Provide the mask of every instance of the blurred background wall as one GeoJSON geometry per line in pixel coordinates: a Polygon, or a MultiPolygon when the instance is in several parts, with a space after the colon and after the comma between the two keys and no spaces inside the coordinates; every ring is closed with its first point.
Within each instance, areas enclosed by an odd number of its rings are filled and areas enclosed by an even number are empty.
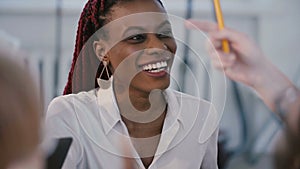
{"type": "MultiPolygon", "coordinates": [[[[25,59],[40,86],[41,98],[47,106],[53,97],[61,95],[66,81],[71,62],[73,52],[78,19],[85,2],[80,0],[0,0],[0,43],[13,52],[20,49],[26,52],[25,58],[19,57],[15,59],[25,59]]],[[[293,81],[300,87],[300,57],[299,53],[300,35],[300,0],[221,0],[226,25],[248,34],[258,43],[269,58],[293,81]]],[[[234,91],[232,82],[228,81],[226,86],[219,86],[227,91],[225,108],[221,124],[222,142],[226,150],[233,154],[243,154],[240,152],[246,152],[245,166],[250,168],[259,165],[258,154],[265,153],[270,151],[274,133],[278,133],[280,126],[278,122],[251,89],[237,83],[234,91]]],[[[192,2],[190,14],[197,19],[214,20],[211,0],[164,0],[164,4],[170,13],[183,18],[187,16],[188,2],[192,2]]],[[[205,93],[208,89],[206,81],[206,75],[192,60],[188,60],[198,81],[203,83],[201,90],[205,93]]],[[[179,78],[188,77],[180,72],[180,64],[175,64],[174,73],[178,75],[178,81],[186,84],[182,91],[194,94],[194,88],[189,85],[189,78],[179,78]]],[[[198,39],[193,36],[191,31],[189,42],[197,45],[198,39]]],[[[181,37],[187,35],[182,25],[173,25],[173,27],[182,27],[181,37]]],[[[179,47],[178,54],[185,55],[183,47],[179,47]]],[[[209,60],[204,58],[203,63],[209,65],[209,60]]],[[[203,98],[208,96],[199,95],[203,98]]]]}

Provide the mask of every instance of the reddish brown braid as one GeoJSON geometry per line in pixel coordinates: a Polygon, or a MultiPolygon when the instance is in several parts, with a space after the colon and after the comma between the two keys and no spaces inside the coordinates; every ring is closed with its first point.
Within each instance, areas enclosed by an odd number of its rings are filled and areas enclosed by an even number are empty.
{"type": "MultiPolygon", "coordinates": [[[[95,32],[103,26],[106,22],[105,17],[109,12],[112,6],[120,2],[128,1],[130,0],[89,0],[86,4],[82,12],[78,23],[78,27],[76,39],[75,50],[73,55],[73,59],[70,71],[68,76],[68,80],[63,93],[64,95],[73,93],[77,93],[81,91],[87,91],[92,89],[98,87],[96,80],[96,78],[100,76],[100,73],[103,68],[103,64],[98,60],[94,53],[91,49],[85,48],[85,46],[92,46],[91,40],[89,40],[95,32]],[[95,74],[90,73],[95,71],[95,74]]],[[[105,72],[101,78],[108,79],[108,78],[105,72]]],[[[163,6],[162,1],[158,0],[157,1],[163,6]]]]}

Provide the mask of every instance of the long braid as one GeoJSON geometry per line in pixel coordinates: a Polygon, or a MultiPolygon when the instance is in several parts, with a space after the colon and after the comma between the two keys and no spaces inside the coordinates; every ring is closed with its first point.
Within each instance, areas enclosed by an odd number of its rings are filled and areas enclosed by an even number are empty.
{"type": "MultiPolygon", "coordinates": [[[[105,17],[110,10],[111,7],[120,2],[123,2],[127,0],[89,0],[86,4],[81,15],[78,24],[78,26],[75,47],[71,68],[68,77],[68,81],[64,89],[63,95],[74,93],[82,91],[87,91],[99,86],[97,85],[95,77],[99,77],[100,73],[103,68],[103,64],[97,58],[92,50],[90,49],[92,44],[90,39],[95,32],[104,25],[106,21],[105,17]],[[95,72],[94,76],[91,72],[95,72]],[[90,46],[86,48],[85,46],[90,46]]],[[[108,78],[105,72],[101,78],[108,79],[108,78]]],[[[157,1],[163,6],[162,1],[158,0],[157,1]]],[[[111,72],[108,73],[111,74],[111,72]]]]}
{"type": "MultiPolygon", "coordinates": [[[[99,7],[100,5],[98,0],[89,0],[85,6],[79,20],[75,47],[71,69],[69,73],[67,85],[66,85],[64,90],[64,94],[68,94],[79,91],[79,87],[83,87],[83,84],[77,84],[77,86],[72,86],[73,82],[83,82],[86,80],[84,79],[78,79],[81,78],[86,78],[78,71],[75,70],[77,69],[82,69],[83,73],[87,72],[85,70],[85,66],[80,64],[84,63],[86,58],[82,56],[80,57],[81,61],[76,65],[80,54],[85,44],[88,40],[93,34],[100,26],[100,20],[98,19],[100,14],[99,7]],[[78,76],[74,76],[74,72],[76,75],[78,76]]],[[[84,55],[84,53],[83,53],[80,55],[84,55]]]]}
{"type": "Polygon", "coordinates": [[[72,79],[76,62],[80,52],[79,48],[82,48],[83,45],[82,40],[82,32],[85,19],[86,11],[88,11],[84,9],[87,9],[89,5],[89,3],[87,3],[84,8],[83,12],[81,14],[80,19],[78,23],[77,35],[76,36],[75,49],[73,54],[73,58],[71,68],[68,76],[68,80],[66,85],[64,89],[64,94],[68,94],[72,93],[72,79]]]}

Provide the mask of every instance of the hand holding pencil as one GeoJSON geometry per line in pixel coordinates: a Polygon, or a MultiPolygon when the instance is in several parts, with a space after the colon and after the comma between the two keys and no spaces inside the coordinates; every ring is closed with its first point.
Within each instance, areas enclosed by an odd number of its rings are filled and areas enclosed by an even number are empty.
{"type": "Polygon", "coordinates": [[[271,61],[269,61],[262,51],[250,37],[245,34],[229,28],[225,28],[220,31],[217,24],[209,21],[203,21],[189,20],[185,23],[187,27],[193,29],[199,29],[209,34],[208,44],[207,47],[208,53],[215,68],[224,71],[225,75],[231,79],[238,82],[242,83],[256,90],[264,98],[262,98],[266,104],[270,109],[274,110],[274,99],[276,94],[277,93],[273,91],[279,91],[275,88],[284,88],[289,85],[289,80],[286,79],[279,69],[274,66],[271,61]],[[231,49],[229,53],[224,52],[222,42],[225,38],[231,44],[231,49]],[[276,85],[274,86],[275,81],[276,85]]]}
{"type": "MultiPolygon", "coordinates": [[[[264,76],[263,73],[266,69],[266,65],[272,65],[270,61],[266,58],[261,50],[254,41],[245,34],[229,28],[225,27],[219,0],[214,0],[214,7],[216,15],[216,19],[218,23],[214,23],[209,21],[197,21],[191,19],[186,22],[186,26],[191,29],[199,29],[209,34],[208,52],[211,58],[213,66],[219,69],[224,71],[227,76],[231,79],[235,81],[240,82],[252,87],[260,86],[262,78],[258,75],[264,76]]],[[[272,68],[268,68],[271,70],[272,68]]]]}
{"type": "Polygon", "coordinates": [[[185,23],[187,27],[193,29],[199,29],[209,34],[209,36],[208,51],[213,65],[224,72],[229,78],[235,81],[240,82],[254,89],[266,105],[274,112],[285,112],[285,116],[282,120],[286,122],[286,129],[288,129],[289,139],[279,145],[293,145],[291,146],[285,146],[286,151],[280,147],[279,153],[276,155],[280,158],[288,156],[290,160],[285,163],[276,163],[285,168],[290,168],[292,164],[294,168],[299,168],[299,155],[299,151],[290,152],[291,147],[295,149],[295,143],[299,143],[300,137],[299,127],[300,121],[300,113],[299,109],[300,101],[300,91],[282,72],[265,57],[261,49],[257,46],[255,42],[245,34],[229,28],[224,28],[224,22],[219,4],[219,0],[214,0],[216,10],[216,17],[218,21],[218,24],[206,21],[201,21],[189,20],[185,23]]]}
{"type": "Polygon", "coordinates": [[[261,50],[252,39],[245,34],[229,28],[224,28],[220,31],[218,24],[208,21],[203,21],[189,20],[186,22],[186,26],[191,29],[200,29],[200,30],[208,33],[209,38],[209,42],[207,46],[208,53],[211,58],[212,64],[218,69],[224,71],[227,76],[233,80],[240,82],[253,87],[264,82],[259,81],[263,79],[258,76],[262,76],[267,68],[266,65],[272,65],[270,61],[266,58],[261,50]],[[231,50],[227,51],[224,50],[224,46],[223,44],[225,38],[228,44],[230,43],[231,50]]]}

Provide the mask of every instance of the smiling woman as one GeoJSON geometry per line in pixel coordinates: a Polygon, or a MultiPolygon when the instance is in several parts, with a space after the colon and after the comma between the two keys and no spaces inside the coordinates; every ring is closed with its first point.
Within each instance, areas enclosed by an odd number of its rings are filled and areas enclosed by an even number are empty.
{"type": "MultiPolygon", "coordinates": [[[[124,159],[131,159],[132,168],[195,168],[212,169],[217,168],[217,139],[218,129],[214,126],[209,128],[214,128],[212,132],[202,133],[208,119],[216,114],[214,107],[206,101],[169,89],[170,79],[170,74],[177,47],[169,20],[162,3],[158,0],[128,0],[123,1],[89,0],[80,18],[73,62],[68,81],[64,92],[65,96],[61,96],[53,100],[48,109],[46,121],[46,140],[63,137],[72,137],[74,141],[71,147],[63,168],[124,168],[124,159]],[[204,134],[208,137],[199,137],[204,134]]],[[[213,120],[210,124],[216,124],[213,120]]]]}

